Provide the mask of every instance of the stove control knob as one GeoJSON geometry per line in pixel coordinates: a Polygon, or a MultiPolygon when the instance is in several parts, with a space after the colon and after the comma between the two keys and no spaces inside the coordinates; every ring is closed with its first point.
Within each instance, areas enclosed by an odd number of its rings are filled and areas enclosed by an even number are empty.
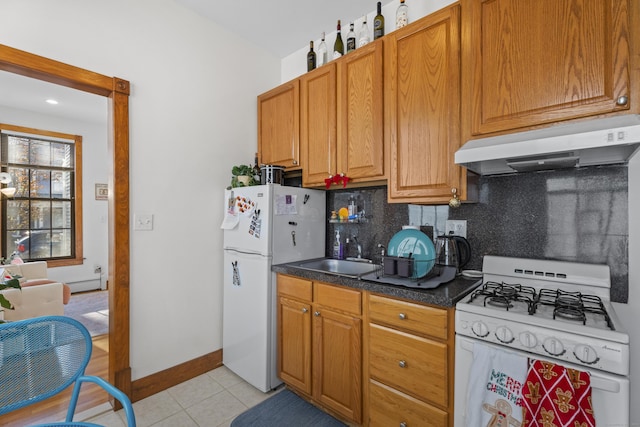
{"type": "Polygon", "coordinates": [[[509,344],[513,342],[515,339],[513,333],[508,327],[504,326],[500,326],[496,329],[495,334],[495,336],[497,340],[505,344],[509,344]]]}
{"type": "Polygon", "coordinates": [[[537,339],[535,335],[529,331],[525,331],[525,332],[520,333],[519,338],[520,343],[525,347],[527,348],[531,348],[535,347],[537,343],[537,339]]]}
{"type": "Polygon", "coordinates": [[[544,340],[542,346],[545,351],[549,354],[553,356],[559,356],[563,355],[566,351],[562,343],[556,338],[551,337],[544,340]]]}
{"type": "Polygon", "coordinates": [[[471,328],[472,332],[477,336],[481,338],[483,338],[489,335],[489,331],[488,327],[484,322],[480,321],[477,321],[472,323],[471,328]]]}
{"type": "Polygon", "coordinates": [[[576,359],[583,363],[592,365],[598,362],[599,358],[596,351],[591,347],[587,345],[582,344],[575,347],[573,352],[576,359]]]}

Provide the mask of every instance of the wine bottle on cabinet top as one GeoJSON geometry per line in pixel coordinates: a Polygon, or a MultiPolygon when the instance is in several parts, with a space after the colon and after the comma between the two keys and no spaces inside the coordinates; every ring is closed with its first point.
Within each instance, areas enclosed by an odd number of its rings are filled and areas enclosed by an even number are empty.
{"type": "Polygon", "coordinates": [[[356,37],[354,31],[354,24],[352,21],[350,24],[350,29],[347,35],[347,45],[346,52],[348,53],[356,49],[356,37]]]}
{"type": "Polygon", "coordinates": [[[377,2],[377,14],[374,19],[374,40],[384,36],[384,28],[385,24],[384,17],[381,12],[381,2],[377,2]]]}
{"type": "Polygon", "coordinates": [[[327,62],[327,47],[325,41],[325,34],[323,31],[321,41],[316,51],[317,62],[317,66],[321,66],[326,64],[327,62]]]}
{"type": "Polygon", "coordinates": [[[408,7],[405,3],[405,0],[400,0],[400,4],[398,7],[396,14],[396,28],[401,28],[407,25],[408,23],[408,7]]]}
{"type": "Polygon", "coordinates": [[[333,51],[333,58],[335,59],[340,57],[345,54],[344,53],[344,44],[342,40],[341,33],[341,27],[340,20],[338,20],[337,25],[337,33],[333,51]]]}
{"type": "Polygon", "coordinates": [[[310,49],[307,55],[307,70],[310,71],[316,68],[316,54],[314,51],[313,41],[310,41],[310,49]]]}
{"type": "Polygon", "coordinates": [[[362,26],[359,33],[358,46],[358,47],[362,47],[370,42],[370,36],[368,27],[367,23],[367,19],[366,14],[363,18],[363,21],[362,26]]]}

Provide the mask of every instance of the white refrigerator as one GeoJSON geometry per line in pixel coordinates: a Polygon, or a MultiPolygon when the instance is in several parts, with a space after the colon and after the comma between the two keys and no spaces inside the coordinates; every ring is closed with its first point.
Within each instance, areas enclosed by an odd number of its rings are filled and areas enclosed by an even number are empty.
{"type": "Polygon", "coordinates": [[[261,391],[266,392],[281,384],[277,374],[276,306],[277,302],[275,274],[271,272],[271,265],[325,256],[326,195],[324,191],[284,186],[275,184],[241,187],[225,191],[225,216],[222,226],[224,234],[223,359],[224,365],[261,391]]]}

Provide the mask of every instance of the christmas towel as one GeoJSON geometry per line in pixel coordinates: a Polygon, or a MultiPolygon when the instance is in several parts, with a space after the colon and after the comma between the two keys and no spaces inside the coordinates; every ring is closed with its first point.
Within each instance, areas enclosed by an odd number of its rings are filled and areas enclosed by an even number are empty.
{"type": "Polygon", "coordinates": [[[474,343],[473,354],[473,360],[469,377],[466,422],[466,427],[521,427],[522,417],[522,407],[521,388],[526,377],[528,360],[526,357],[496,349],[479,343],[474,343]]]}
{"type": "Polygon", "coordinates": [[[528,371],[526,383],[522,390],[524,409],[524,421],[523,426],[530,427],[592,427],[596,425],[592,408],[590,378],[589,373],[567,368],[553,363],[536,360],[531,363],[528,371]]]}

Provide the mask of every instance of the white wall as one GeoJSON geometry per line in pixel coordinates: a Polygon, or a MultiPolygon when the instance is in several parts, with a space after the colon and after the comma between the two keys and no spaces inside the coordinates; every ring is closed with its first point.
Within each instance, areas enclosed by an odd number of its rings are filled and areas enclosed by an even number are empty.
{"type": "Polygon", "coordinates": [[[223,189],[229,182],[232,164],[252,162],[257,146],[256,96],[278,84],[280,75],[279,59],[251,45],[169,0],[120,0],[97,2],[78,0],[1,0],[0,40],[3,44],[104,74],[129,80],[132,85],[130,101],[130,185],[131,213],[154,214],[154,231],[131,231],[131,357],[132,379],[138,379],[221,348],[222,236],[223,189]]]}

